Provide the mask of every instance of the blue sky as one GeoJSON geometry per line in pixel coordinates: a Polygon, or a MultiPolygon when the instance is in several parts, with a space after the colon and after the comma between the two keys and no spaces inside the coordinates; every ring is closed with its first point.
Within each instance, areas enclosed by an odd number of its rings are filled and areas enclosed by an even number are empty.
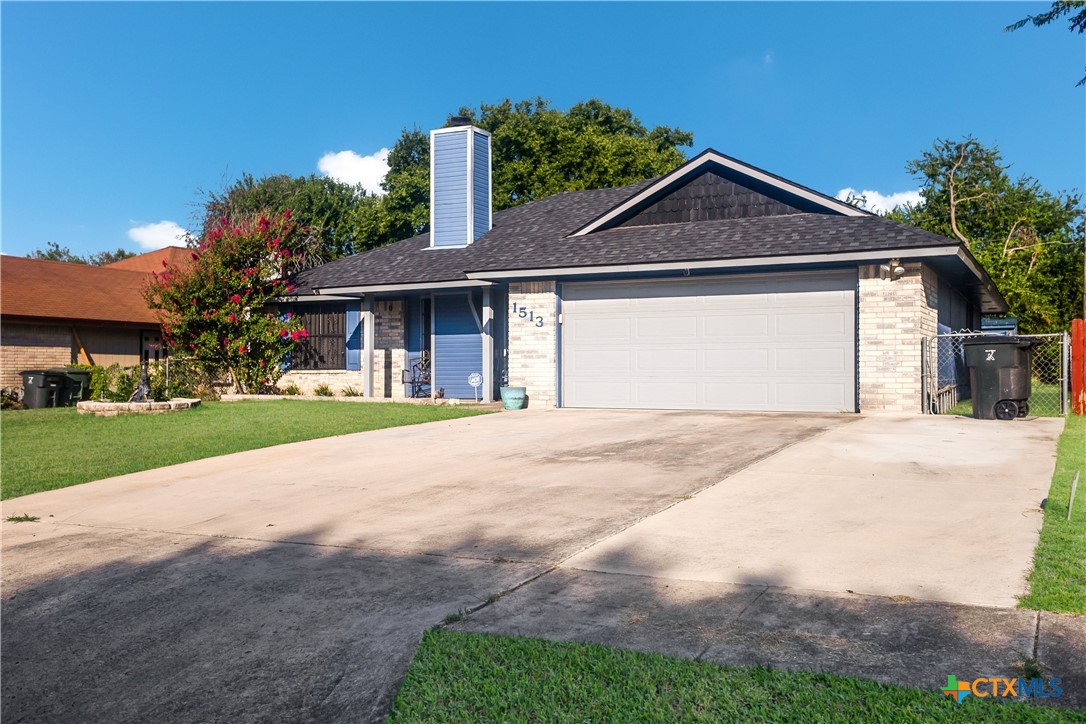
{"type": "Polygon", "coordinates": [[[459,105],[543,96],[562,108],[593,96],[632,109],[647,125],[672,124],[696,133],[691,155],[708,146],[832,195],[847,187],[888,195],[916,189],[903,165],[938,138],[974,134],[986,143],[998,143],[1015,172],[1037,176],[1049,189],[1084,188],[1085,90],[1074,85],[1083,72],[1084,39],[1056,26],[1005,33],[1003,26],[1050,3],[817,3],[575,4],[3,3],[1,7],[2,249],[19,255],[52,241],[84,253],[120,246],[139,251],[166,242],[174,225],[189,226],[199,189],[218,188],[243,172],[304,174],[326,172],[376,182],[380,163],[363,159],[393,144],[403,126],[438,127],[459,105]]]}

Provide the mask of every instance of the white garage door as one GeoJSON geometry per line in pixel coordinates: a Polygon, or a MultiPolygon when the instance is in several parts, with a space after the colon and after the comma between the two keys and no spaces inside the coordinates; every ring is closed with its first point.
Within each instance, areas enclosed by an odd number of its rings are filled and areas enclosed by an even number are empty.
{"type": "Polygon", "coordinates": [[[855,338],[855,272],[813,272],[703,279],[563,285],[562,365],[563,405],[573,407],[792,411],[855,411],[856,363],[855,338]]]}

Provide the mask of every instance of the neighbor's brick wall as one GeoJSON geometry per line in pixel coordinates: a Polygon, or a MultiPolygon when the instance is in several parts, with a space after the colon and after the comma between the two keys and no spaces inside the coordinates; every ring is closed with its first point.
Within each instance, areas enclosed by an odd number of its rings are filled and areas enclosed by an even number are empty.
{"type": "Polygon", "coordinates": [[[557,402],[556,385],[557,331],[557,305],[556,286],[554,282],[523,282],[510,284],[508,298],[508,368],[509,386],[526,386],[530,407],[553,407],[557,402]],[[520,318],[514,309],[528,308],[536,315],[543,315],[544,326],[536,326],[536,322],[520,318]]]}
{"type": "Polygon", "coordinates": [[[71,331],[69,327],[57,325],[37,325],[5,322],[0,329],[0,387],[22,389],[21,370],[44,369],[69,365],[73,360],[71,331]]]}
{"type": "MultiPolygon", "coordinates": [[[[374,312],[375,321],[374,336],[374,397],[401,399],[405,397],[403,386],[400,382],[405,358],[404,306],[401,301],[376,301],[374,312]]],[[[297,385],[302,394],[312,394],[317,385],[326,384],[338,395],[348,386],[360,393],[364,388],[363,371],[327,370],[298,370],[288,372],[280,380],[277,386],[281,389],[291,384],[297,385]]]]}
{"type": "Polygon", "coordinates": [[[375,320],[374,337],[374,397],[405,398],[402,374],[406,357],[404,307],[402,300],[376,301],[374,309],[375,320]]]}
{"type": "Polygon", "coordinates": [[[905,275],[893,281],[880,279],[879,265],[864,265],[859,267],[859,343],[859,383],[860,411],[865,412],[921,412],[921,338],[937,334],[938,310],[938,278],[934,270],[920,263],[905,263],[905,275]]]}

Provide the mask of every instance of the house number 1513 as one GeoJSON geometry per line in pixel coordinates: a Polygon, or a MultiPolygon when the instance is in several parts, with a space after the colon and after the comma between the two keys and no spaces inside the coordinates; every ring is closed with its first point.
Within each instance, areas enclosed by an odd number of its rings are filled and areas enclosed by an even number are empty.
{"type": "Polygon", "coordinates": [[[537,327],[544,327],[544,316],[536,313],[530,309],[515,302],[512,305],[512,310],[515,315],[532,323],[537,327]]]}

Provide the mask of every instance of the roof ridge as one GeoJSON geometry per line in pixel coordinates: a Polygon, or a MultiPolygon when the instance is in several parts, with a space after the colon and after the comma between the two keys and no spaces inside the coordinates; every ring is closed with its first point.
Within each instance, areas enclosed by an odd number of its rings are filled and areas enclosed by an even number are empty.
{"type": "Polygon", "coordinates": [[[12,254],[0,254],[0,265],[12,261],[16,261],[20,263],[29,263],[55,265],[59,265],[74,269],[84,269],[101,270],[113,273],[121,273],[146,275],[152,273],[128,269],[118,268],[114,268],[109,265],[96,265],[87,263],[71,262],[67,262],[50,259],[43,259],[20,256],[12,254]]]}

